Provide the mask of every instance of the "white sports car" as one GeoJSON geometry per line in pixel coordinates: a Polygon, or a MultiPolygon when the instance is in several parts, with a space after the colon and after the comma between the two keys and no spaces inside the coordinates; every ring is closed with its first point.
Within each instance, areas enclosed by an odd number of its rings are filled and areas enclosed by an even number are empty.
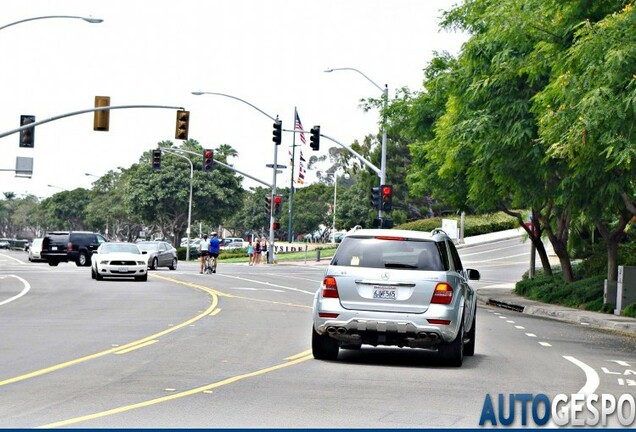
{"type": "Polygon", "coordinates": [[[147,281],[147,272],[148,260],[146,251],[141,251],[138,246],[132,243],[122,242],[108,242],[100,245],[96,252],[92,257],[91,272],[91,277],[97,280],[101,280],[105,277],[121,278],[122,277],[133,277],[137,280],[142,281],[147,281]]]}

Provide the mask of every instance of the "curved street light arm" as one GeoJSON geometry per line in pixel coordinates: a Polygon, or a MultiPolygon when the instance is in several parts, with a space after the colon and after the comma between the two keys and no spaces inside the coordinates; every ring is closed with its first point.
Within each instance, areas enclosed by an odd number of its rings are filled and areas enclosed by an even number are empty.
{"type": "Polygon", "coordinates": [[[269,118],[273,121],[276,121],[277,119],[267,113],[254,105],[238,97],[222,93],[215,92],[193,91],[194,92],[190,92],[194,95],[215,95],[222,96],[237,100],[246,104],[250,106],[269,118]]]}
{"type": "MultiPolygon", "coordinates": [[[[218,164],[226,168],[236,172],[240,174],[266,186],[270,188],[273,186],[268,183],[241,171],[231,166],[217,160],[214,160],[214,164],[218,164]]],[[[180,149],[168,148],[171,150],[191,154],[197,156],[201,156],[194,152],[188,150],[180,149]]],[[[167,148],[161,147],[159,148],[163,150],[167,148]]]]}
{"type": "Polygon", "coordinates": [[[382,171],[372,164],[359,154],[349,147],[330,137],[321,133],[320,136],[321,136],[339,145],[351,153],[359,159],[363,163],[373,171],[380,177],[382,176],[382,171]]]}
{"type": "Polygon", "coordinates": [[[368,80],[371,83],[382,92],[385,93],[387,89],[387,85],[386,84],[384,89],[372,80],[365,74],[359,70],[354,68],[346,67],[344,68],[329,68],[324,71],[325,72],[331,72],[341,70],[349,70],[354,71],[358,73],[368,80]]]}
{"type": "Polygon", "coordinates": [[[78,16],[56,15],[51,16],[46,16],[34,17],[21,20],[2,26],[0,29],[1,30],[11,26],[30,21],[37,20],[46,19],[59,18],[80,19],[90,23],[100,23],[104,21],[98,18],[84,17],[78,16]]]}
{"type": "Polygon", "coordinates": [[[5,132],[0,133],[0,138],[20,132],[22,130],[27,129],[50,122],[64,118],[86,113],[91,112],[119,109],[142,108],[153,108],[168,109],[183,110],[183,107],[156,105],[123,105],[119,106],[109,106],[93,108],[63,114],[39,121],[27,124],[15,129],[5,132]]]}

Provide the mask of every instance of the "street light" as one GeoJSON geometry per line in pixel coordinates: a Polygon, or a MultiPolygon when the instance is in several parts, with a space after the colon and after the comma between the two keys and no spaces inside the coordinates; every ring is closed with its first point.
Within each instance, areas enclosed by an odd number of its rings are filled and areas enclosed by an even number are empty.
{"type": "MultiPolygon", "coordinates": [[[[328,68],[323,72],[330,72],[342,70],[350,70],[356,72],[365,78],[383,93],[383,100],[384,108],[382,126],[382,140],[381,155],[380,178],[380,185],[386,184],[386,154],[387,148],[386,115],[386,110],[388,102],[388,86],[387,84],[382,88],[361,71],[354,68],[344,67],[346,68],[328,68]]],[[[379,217],[383,217],[383,212],[380,208],[379,213],[379,217]]]]}
{"type": "MultiPolygon", "coordinates": [[[[333,217],[332,230],[335,234],[336,230],[336,215],[337,193],[337,174],[335,171],[334,173],[330,173],[327,175],[332,176],[333,176],[334,180],[334,189],[333,210],[333,217]]],[[[346,179],[349,179],[349,174],[346,173],[342,176],[346,179]]]]}
{"type": "Polygon", "coordinates": [[[193,188],[193,164],[190,158],[176,152],[176,150],[168,148],[162,148],[161,150],[165,152],[182,158],[188,161],[191,169],[190,176],[189,198],[188,213],[187,239],[186,254],[186,262],[189,261],[190,255],[191,221],[192,200],[193,188]]]}
{"type": "Polygon", "coordinates": [[[29,18],[10,23],[0,27],[0,30],[4,29],[11,26],[26,22],[35,20],[48,19],[55,19],[59,18],[66,19],[80,19],[89,23],[100,23],[104,20],[97,18],[76,16],[58,15],[51,15],[49,16],[42,16],[29,18]]]}
{"type": "Polygon", "coordinates": [[[58,186],[57,186],[50,184],[48,184],[47,187],[52,188],[58,189],[62,191],[67,191],[69,190],[58,186]]]}
{"type": "MultiPolygon", "coordinates": [[[[212,95],[221,96],[237,100],[248,105],[267,117],[271,120],[277,123],[280,121],[278,117],[274,117],[252,104],[238,97],[232,95],[216,92],[198,91],[194,91],[190,93],[197,96],[204,95],[212,95]]],[[[274,254],[274,230],[273,226],[274,222],[274,217],[272,213],[270,213],[269,224],[269,249],[272,252],[268,254],[268,264],[271,264],[274,254]]],[[[271,190],[271,195],[272,197],[276,195],[276,179],[279,166],[277,160],[278,145],[274,145],[274,162],[271,166],[273,171],[273,178],[271,190]]]]}

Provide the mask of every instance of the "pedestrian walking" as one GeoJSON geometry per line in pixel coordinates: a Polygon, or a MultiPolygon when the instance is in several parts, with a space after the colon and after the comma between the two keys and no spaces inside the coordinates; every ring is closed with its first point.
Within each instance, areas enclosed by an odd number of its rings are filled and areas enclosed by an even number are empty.
{"type": "Polygon", "coordinates": [[[254,251],[254,265],[256,265],[260,263],[261,248],[261,244],[259,240],[257,240],[259,239],[255,240],[254,251]]]}

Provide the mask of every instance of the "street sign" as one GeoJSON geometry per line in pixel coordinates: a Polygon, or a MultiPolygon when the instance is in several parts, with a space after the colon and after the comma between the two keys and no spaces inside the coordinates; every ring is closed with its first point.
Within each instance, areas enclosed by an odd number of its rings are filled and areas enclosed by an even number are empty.
{"type": "Polygon", "coordinates": [[[33,173],[33,157],[21,157],[17,156],[16,159],[16,166],[15,173],[16,177],[31,177],[33,173]]]}
{"type": "Polygon", "coordinates": [[[279,164],[273,165],[275,164],[266,164],[266,167],[269,168],[285,169],[288,167],[285,165],[279,164]]]}

